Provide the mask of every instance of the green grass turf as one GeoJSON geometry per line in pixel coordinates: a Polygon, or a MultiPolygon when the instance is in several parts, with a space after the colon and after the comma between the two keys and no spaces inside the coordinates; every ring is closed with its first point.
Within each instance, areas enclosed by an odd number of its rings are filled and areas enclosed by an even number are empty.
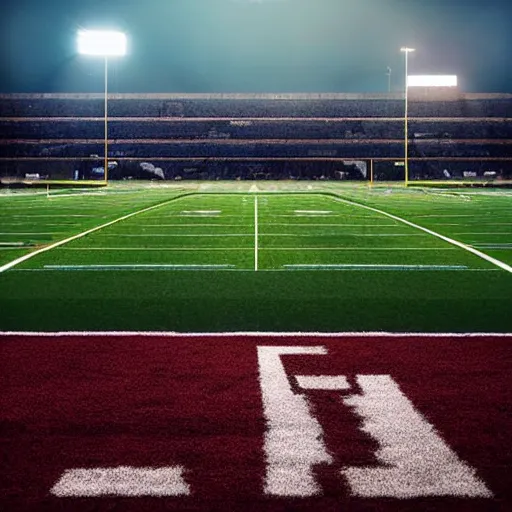
{"type": "Polygon", "coordinates": [[[358,331],[381,330],[404,331],[511,332],[512,322],[509,312],[512,295],[512,274],[464,250],[381,214],[339,201],[340,197],[381,209],[476,248],[512,265],[512,194],[503,191],[427,190],[385,186],[373,187],[335,184],[259,183],[257,192],[253,183],[202,183],[166,187],[144,186],[113,186],[100,195],[67,195],[51,198],[39,195],[2,196],[0,242],[32,244],[24,248],[0,246],[0,266],[24,253],[153,205],[162,205],[29,259],[0,275],[0,330],[152,330],[207,331],[257,330],[264,331],[358,331]]]}

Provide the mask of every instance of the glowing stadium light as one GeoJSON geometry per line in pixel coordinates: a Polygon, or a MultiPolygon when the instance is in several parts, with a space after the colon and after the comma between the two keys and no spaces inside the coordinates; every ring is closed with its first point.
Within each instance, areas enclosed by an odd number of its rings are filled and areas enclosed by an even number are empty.
{"type": "Polygon", "coordinates": [[[79,30],[77,37],[78,54],[90,55],[103,57],[104,61],[104,79],[105,77],[104,92],[104,179],[106,185],[108,182],[108,57],[122,56],[126,54],[127,42],[127,38],[125,34],[117,31],[95,30],[79,30]]]}
{"type": "Polygon", "coordinates": [[[127,39],[124,33],[116,31],[94,30],[82,30],[78,32],[78,52],[81,54],[103,56],[121,56],[126,54],[127,43],[127,39]]]}
{"type": "Polygon", "coordinates": [[[456,75],[408,75],[408,87],[456,87],[458,84],[458,79],[456,75]]]}

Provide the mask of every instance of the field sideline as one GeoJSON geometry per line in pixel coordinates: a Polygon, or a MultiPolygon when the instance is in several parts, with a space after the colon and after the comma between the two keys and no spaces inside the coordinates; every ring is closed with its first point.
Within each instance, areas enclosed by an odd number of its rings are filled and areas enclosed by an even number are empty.
{"type": "Polygon", "coordinates": [[[0,194],[0,302],[2,331],[177,331],[181,332],[222,331],[318,331],[322,332],[373,331],[414,332],[512,332],[509,305],[512,293],[512,193],[503,190],[411,189],[385,184],[373,186],[321,182],[186,182],[177,184],[117,184],[100,191],[50,190],[50,195],[35,193],[0,194]]]}

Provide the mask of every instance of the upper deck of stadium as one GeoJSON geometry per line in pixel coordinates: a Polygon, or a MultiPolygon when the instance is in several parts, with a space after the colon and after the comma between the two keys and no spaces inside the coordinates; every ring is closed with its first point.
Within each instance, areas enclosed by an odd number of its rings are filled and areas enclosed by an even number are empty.
{"type": "MultiPolygon", "coordinates": [[[[385,94],[314,93],[247,94],[235,93],[154,93],[150,94],[128,93],[109,93],[109,115],[113,117],[174,117],[237,118],[241,117],[258,118],[307,118],[372,117],[391,118],[404,116],[404,92],[385,94]]],[[[462,93],[457,90],[414,90],[409,91],[410,106],[409,115],[413,117],[440,118],[467,118],[512,117],[512,94],[488,94],[462,93]]],[[[94,117],[104,115],[103,93],[42,93],[38,94],[0,94],[0,117],[94,117]]]]}
{"type": "MultiPolygon", "coordinates": [[[[120,163],[119,168],[138,162],[157,162],[168,176],[182,175],[182,169],[196,169],[198,160],[206,166],[215,161],[234,162],[237,173],[241,162],[269,167],[271,161],[281,166],[300,161],[319,169],[347,160],[389,162],[390,169],[404,154],[404,91],[388,94],[305,93],[253,94],[229,93],[208,94],[174,93],[108,93],[108,117],[109,157],[120,163]]],[[[494,169],[501,174],[509,173],[512,142],[512,94],[464,93],[452,88],[426,89],[409,89],[409,156],[412,170],[418,175],[440,175],[447,169],[459,173],[469,169],[483,173],[494,169]]],[[[0,174],[9,175],[58,168],[66,175],[104,153],[105,106],[103,93],[0,94],[0,174]]]]}

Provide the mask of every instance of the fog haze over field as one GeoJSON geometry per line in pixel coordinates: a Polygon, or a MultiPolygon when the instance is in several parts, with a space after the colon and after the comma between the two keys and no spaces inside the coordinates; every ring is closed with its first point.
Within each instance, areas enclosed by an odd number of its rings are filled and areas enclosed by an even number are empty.
{"type": "Polygon", "coordinates": [[[418,50],[410,56],[410,73],[439,73],[459,75],[462,89],[469,92],[512,92],[512,68],[508,62],[512,46],[512,2],[507,0],[340,0],[144,0],[2,0],[0,22],[0,92],[101,92],[103,88],[103,59],[76,55],[76,32],[82,28],[110,28],[126,31],[129,37],[129,55],[111,61],[109,77],[112,92],[386,92],[388,87],[387,67],[392,68],[392,89],[398,92],[403,86],[403,56],[398,49],[405,44],[418,50]]]}

